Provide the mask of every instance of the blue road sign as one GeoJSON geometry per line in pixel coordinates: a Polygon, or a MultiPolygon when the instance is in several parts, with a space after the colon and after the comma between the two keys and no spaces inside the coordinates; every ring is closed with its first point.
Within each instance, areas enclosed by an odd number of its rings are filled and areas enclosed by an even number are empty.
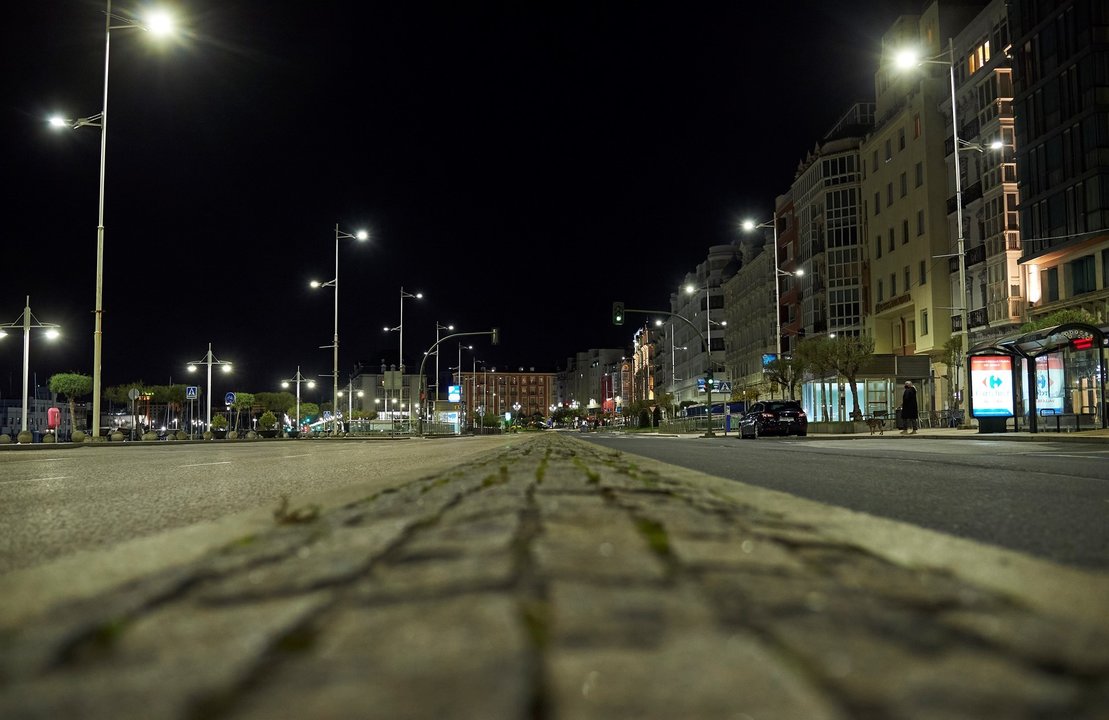
{"type": "Polygon", "coordinates": [[[235,403],[236,396],[234,392],[228,392],[225,396],[225,405],[231,405],[235,403]]]}
{"type": "Polygon", "coordinates": [[[198,399],[198,386],[186,386],[186,400],[194,400],[198,399]]]}

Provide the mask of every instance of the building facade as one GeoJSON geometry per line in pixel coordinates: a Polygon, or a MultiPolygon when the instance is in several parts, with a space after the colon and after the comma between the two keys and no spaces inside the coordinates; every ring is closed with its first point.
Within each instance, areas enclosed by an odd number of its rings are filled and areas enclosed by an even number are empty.
{"type": "Polygon", "coordinates": [[[1031,319],[1063,309],[1084,309],[1104,323],[1109,316],[1109,91],[1109,6],[1104,0],[1076,0],[1048,3],[1025,0],[1011,0],[1009,7],[1009,30],[1012,38],[1015,133],[1023,249],[1020,261],[1027,288],[1028,313],[1031,319]]]}

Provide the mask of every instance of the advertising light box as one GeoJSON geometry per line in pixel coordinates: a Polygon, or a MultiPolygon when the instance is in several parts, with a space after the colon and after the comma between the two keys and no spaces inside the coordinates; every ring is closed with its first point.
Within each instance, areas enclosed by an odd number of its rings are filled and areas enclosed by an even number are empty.
{"type": "Polygon", "coordinates": [[[1036,357],[1036,405],[1039,410],[1051,409],[1060,414],[1064,408],[1064,371],[1062,353],[1051,353],[1036,357]]]}
{"type": "Polygon", "coordinates": [[[1012,417],[1014,413],[1014,390],[1012,378],[1012,358],[1005,356],[970,356],[970,376],[971,400],[974,417],[1012,417]]]}

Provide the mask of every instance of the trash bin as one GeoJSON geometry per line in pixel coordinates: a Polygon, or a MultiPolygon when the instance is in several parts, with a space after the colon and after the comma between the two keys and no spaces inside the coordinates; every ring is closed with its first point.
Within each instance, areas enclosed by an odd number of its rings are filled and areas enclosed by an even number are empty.
{"type": "Polygon", "coordinates": [[[906,423],[902,417],[902,408],[898,406],[895,410],[895,422],[897,430],[906,430],[906,423]]]}

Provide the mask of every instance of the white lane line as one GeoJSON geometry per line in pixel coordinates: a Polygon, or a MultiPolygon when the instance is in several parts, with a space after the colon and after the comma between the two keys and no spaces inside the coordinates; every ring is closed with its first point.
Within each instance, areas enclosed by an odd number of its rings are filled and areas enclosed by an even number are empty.
{"type": "Polygon", "coordinates": [[[11,484],[20,482],[33,481],[59,480],[63,479],[67,479],[71,476],[53,476],[55,477],[37,478],[26,478],[0,481],[0,484],[11,484]]]}
{"type": "Polygon", "coordinates": [[[58,457],[56,458],[38,458],[28,460],[31,462],[44,462],[66,460],[71,460],[74,458],[62,457],[58,457]]]}
{"type": "Polygon", "coordinates": [[[181,468],[198,467],[218,465],[231,464],[231,461],[221,461],[219,462],[203,463],[182,465],[176,467],[181,468]]]}
{"type": "Polygon", "coordinates": [[[283,460],[284,459],[293,458],[304,457],[308,457],[311,455],[309,454],[300,454],[296,455],[291,455],[281,456],[283,460]]]}

